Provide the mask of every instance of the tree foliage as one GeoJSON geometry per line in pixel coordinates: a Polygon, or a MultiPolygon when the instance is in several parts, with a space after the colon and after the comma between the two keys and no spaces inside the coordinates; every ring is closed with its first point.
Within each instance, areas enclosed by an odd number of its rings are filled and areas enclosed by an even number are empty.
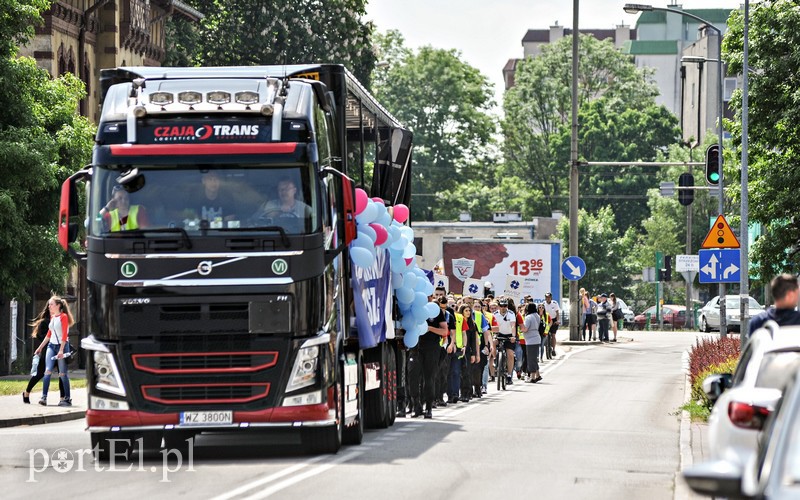
{"type": "Polygon", "coordinates": [[[187,26],[188,21],[177,19],[170,22],[169,32],[174,38],[168,41],[168,62],[213,66],[236,65],[320,63],[337,63],[346,65],[361,81],[367,82],[376,60],[369,44],[374,25],[361,19],[366,11],[366,0],[298,0],[289,2],[272,0],[239,0],[232,2],[221,0],[192,0],[187,2],[206,16],[197,27],[187,26]]]}
{"type": "MultiPolygon", "coordinates": [[[[16,58],[16,45],[0,55],[0,170],[4,173],[0,180],[0,262],[0,295],[25,299],[29,288],[36,284],[56,290],[62,289],[70,262],[58,245],[56,236],[57,216],[60,183],[90,160],[94,126],[77,114],[78,102],[84,95],[83,83],[69,73],[53,80],[32,58],[16,58]]],[[[32,32],[33,22],[41,21],[38,12],[49,5],[41,2],[15,2],[6,0],[4,8],[27,17],[29,25],[0,15],[0,29],[4,40],[24,41],[32,32]]]]}
{"type": "MultiPolygon", "coordinates": [[[[800,92],[800,55],[797,50],[800,39],[800,12],[795,1],[781,0],[768,0],[750,5],[749,42],[749,108],[748,112],[749,200],[749,217],[752,222],[761,222],[766,232],[752,247],[751,261],[756,263],[758,273],[767,281],[771,276],[785,271],[797,273],[800,268],[800,219],[796,216],[800,210],[800,200],[794,188],[800,183],[800,135],[800,92]]],[[[728,23],[729,28],[723,42],[723,58],[729,64],[729,73],[738,74],[743,71],[743,11],[733,11],[728,23]]],[[[741,91],[736,91],[729,105],[736,111],[736,126],[732,127],[733,143],[741,147],[741,91]]],[[[725,172],[727,185],[735,184],[738,178],[729,167],[725,172]]],[[[740,148],[736,155],[726,155],[726,161],[739,154],[740,148]]]]}
{"type": "MultiPolygon", "coordinates": [[[[427,46],[415,51],[409,51],[398,48],[393,49],[397,62],[377,71],[386,71],[381,79],[374,82],[374,91],[379,100],[403,123],[414,132],[414,164],[412,168],[414,201],[411,207],[413,220],[428,220],[445,217],[450,218],[454,210],[463,209],[468,205],[459,202],[460,195],[438,195],[470,182],[481,182],[490,186],[494,184],[492,150],[492,135],[495,131],[495,119],[488,113],[492,105],[490,82],[478,70],[464,62],[457,51],[437,49],[427,46]],[[445,207],[444,200],[452,203],[445,207]]],[[[393,41],[402,44],[402,38],[394,34],[393,41]]]]}
{"type": "MultiPolygon", "coordinates": [[[[506,117],[503,121],[505,172],[524,180],[530,189],[542,193],[539,205],[531,207],[535,214],[567,209],[571,130],[571,40],[565,38],[543,47],[541,55],[520,61],[515,76],[515,85],[506,93],[504,105],[506,117]]],[[[624,161],[653,160],[657,153],[678,140],[677,119],[662,106],[656,106],[654,99],[659,91],[650,80],[648,71],[637,68],[630,58],[621,53],[610,42],[583,35],[581,39],[579,58],[579,155],[586,161],[624,161]]],[[[652,182],[640,167],[602,167],[582,170],[580,184],[581,205],[591,212],[596,211],[612,198],[618,225],[623,231],[646,216],[645,199],[642,195],[652,182]]]]}

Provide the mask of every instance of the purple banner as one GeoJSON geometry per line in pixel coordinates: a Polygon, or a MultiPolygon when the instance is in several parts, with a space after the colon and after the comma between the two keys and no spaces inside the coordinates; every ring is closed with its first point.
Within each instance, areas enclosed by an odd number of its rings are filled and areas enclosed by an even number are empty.
{"type": "Polygon", "coordinates": [[[350,266],[352,270],[351,283],[353,291],[355,314],[355,323],[358,334],[359,342],[362,349],[373,347],[379,343],[386,340],[386,320],[387,300],[392,301],[392,295],[390,263],[387,250],[377,249],[377,258],[370,268],[365,269],[355,265],[350,266]]]}

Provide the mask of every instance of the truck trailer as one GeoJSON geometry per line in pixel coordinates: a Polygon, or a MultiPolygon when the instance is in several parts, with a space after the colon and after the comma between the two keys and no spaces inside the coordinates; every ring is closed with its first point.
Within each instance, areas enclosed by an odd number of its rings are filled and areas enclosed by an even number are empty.
{"type": "Polygon", "coordinates": [[[342,65],[309,65],[195,68],[126,67],[101,70],[102,109],[91,164],[63,182],[59,218],[59,243],[86,269],[88,324],[80,345],[86,359],[89,406],[86,419],[95,456],[102,461],[128,455],[134,449],[186,448],[197,433],[254,430],[283,430],[295,433],[312,453],[336,453],[342,444],[360,444],[365,426],[391,426],[397,409],[397,358],[402,361],[401,330],[393,328],[391,278],[382,253],[370,270],[357,269],[350,262],[348,245],[356,235],[353,177],[388,205],[409,202],[412,136],[342,65]],[[381,303],[354,299],[356,293],[386,299],[381,303]]]}

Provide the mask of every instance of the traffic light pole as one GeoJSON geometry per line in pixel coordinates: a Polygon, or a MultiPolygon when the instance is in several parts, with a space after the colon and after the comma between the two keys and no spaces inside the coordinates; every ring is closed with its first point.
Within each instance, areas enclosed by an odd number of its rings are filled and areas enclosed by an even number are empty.
{"type": "MultiPolygon", "coordinates": [[[[724,215],[724,186],[723,159],[723,88],[724,88],[721,53],[722,34],[720,30],[707,22],[708,27],[716,32],[717,36],[718,82],[718,141],[719,153],[718,157],[719,173],[719,196],[718,203],[719,215],[724,215]]],[[[720,337],[727,337],[727,326],[726,303],[725,297],[726,293],[726,287],[725,283],[719,283],[720,309],[720,337]]]]}

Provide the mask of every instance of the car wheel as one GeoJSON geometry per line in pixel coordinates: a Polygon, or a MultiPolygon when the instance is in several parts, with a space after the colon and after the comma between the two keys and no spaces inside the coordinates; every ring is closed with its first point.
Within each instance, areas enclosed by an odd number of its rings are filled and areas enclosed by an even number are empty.
{"type": "Polygon", "coordinates": [[[700,326],[700,330],[705,333],[709,333],[711,330],[709,327],[705,316],[701,316],[700,326]]]}

